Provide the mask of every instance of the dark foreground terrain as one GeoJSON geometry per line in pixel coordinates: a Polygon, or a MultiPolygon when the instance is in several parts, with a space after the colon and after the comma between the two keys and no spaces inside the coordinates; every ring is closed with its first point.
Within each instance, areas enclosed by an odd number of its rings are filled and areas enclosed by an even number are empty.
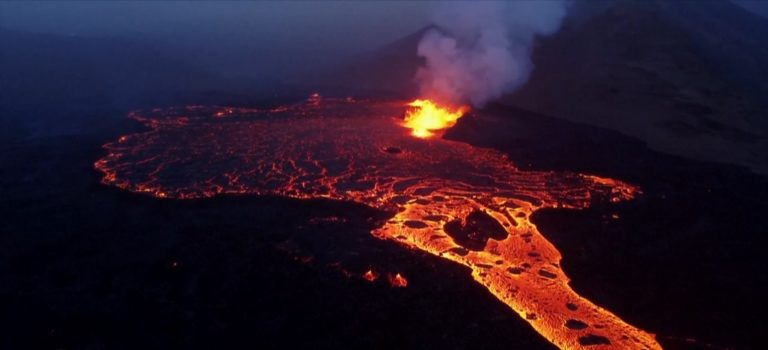
{"type": "MultiPolygon", "coordinates": [[[[117,137],[116,132],[7,141],[0,145],[0,348],[16,349],[333,348],[480,348],[549,349],[553,347],[482,287],[475,284],[464,267],[369,236],[369,230],[390,215],[356,204],[319,200],[305,201],[271,197],[223,197],[206,200],[160,200],[102,186],[92,163],[104,154],[100,145],[117,137]],[[400,273],[409,280],[406,288],[392,288],[385,275],[400,273]],[[361,277],[369,268],[382,275],[372,283],[361,277]]],[[[671,349],[758,349],[768,325],[765,318],[768,278],[762,270],[768,207],[763,198],[768,192],[768,180],[737,167],[695,162],[650,151],[642,143],[612,132],[506,107],[492,106],[482,113],[465,117],[446,137],[503,150],[522,168],[578,171],[616,178],[639,185],[645,193],[634,201],[579,211],[550,210],[539,213],[534,221],[564,255],[563,267],[578,292],[639,327],[657,334],[662,344],[671,349]]],[[[127,123],[121,133],[132,132],[137,126],[127,123]]]]}

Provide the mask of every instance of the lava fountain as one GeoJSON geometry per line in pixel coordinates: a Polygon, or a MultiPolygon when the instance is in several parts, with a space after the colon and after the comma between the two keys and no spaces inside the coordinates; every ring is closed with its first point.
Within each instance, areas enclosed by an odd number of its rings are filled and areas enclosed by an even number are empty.
{"type": "Polygon", "coordinates": [[[435,131],[442,130],[452,127],[457,121],[461,117],[470,109],[464,106],[453,109],[446,107],[441,107],[432,101],[417,99],[407,105],[412,108],[406,112],[403,126],[412,129],[412,135],[421,138],[425,138],[433,136],[435,131]]]}
{"type": "MultiPolygon", "coordinates": [[[[406,102],[392,102],[315,99],[307,103],[264,110],[193,106],[132,113],[130,117],[147,125],[149,131],[124,136],[104,146],[109,153],[94,164],[103,174],[102,183],[131,191],[175,199],[210,197],[223,194],[281,195],[296,198],[327,198],[358,202],[393,213],[393,217],[371,233],[377,238],[394,241],[405,247],[420,250],[471,268],[473,278],[523,318],[544,337],[562,349],[592,348],[601,349],[661,349],[653,335],[633,326],[574,292],[560,266],[561,253],[540,233],[530,218],[535,211],[548,207],[584,208],[596,201],[614,202],[632,199],[639,189],[617,180],[569,172],[521,171],[501,152],[426,135],[453,124],[464,110],[433,113],[424,121],[410,113],[402,122],[406,102]]],[[[410,107],[433,112],[434,104],[418,100],[410,107]]]]}

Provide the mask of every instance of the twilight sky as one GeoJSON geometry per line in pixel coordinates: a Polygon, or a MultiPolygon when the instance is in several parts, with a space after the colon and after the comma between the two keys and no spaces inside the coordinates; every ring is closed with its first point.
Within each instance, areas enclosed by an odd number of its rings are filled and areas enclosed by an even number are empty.
{"type": "MultiPolygon", "coordinates": [[[[420,29],[429,23],[430,1],[153,1],[0,1],[0,27],[14,30],[80,36],[119,36],[164,46],[186,55],[202,56],[196,59],[207,66],[220,67],[221,73],[244,72],[255,66],[263,71],[254,74],[275,73],[296,66],[295,60],[301,60],[301,65],[316,63],[321,66],[325,63],[339,61],[339,58],[374,49],[420,29]]],[[[754,12],[768,16],[768,0],[731,0],[754,12]]]]}

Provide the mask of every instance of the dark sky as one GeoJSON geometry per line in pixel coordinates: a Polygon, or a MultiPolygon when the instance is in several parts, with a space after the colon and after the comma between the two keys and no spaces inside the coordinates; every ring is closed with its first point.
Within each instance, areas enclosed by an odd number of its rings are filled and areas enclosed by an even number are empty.
{"type": "MultiPolygon", "coordinates": [[[[111,36],[151,36],[164,39],[218,41],[227,36],[244,37],[281,47],[298,45],[311,46],[325,46],[332,50],[365,49],[372,48],[415,31],[428,23],[428,10],[430,3],[426,1],[291,1],[287,2],[202,1],[0,1],[0,27],[29,31],[49,32],[66,35],[111,36]]],[[[753,12],[768,17],[768,0],[730,0],[753,12]]]]}
{"type": "Polygon", "coordinates": [[[764,0],[730,0],[740,5],[744,8],[752,12],[768,18],[768,1],[764,0]]]}
{"type": "Polygon", "coordinates": [[[297,68],[310,69],[314,65],[320,67],[375,48],[409,34],[426,25],[428,2],[308,1],[273,2],[263,1],[24,1],[15,2],[0,1],[0,27],[23,31],[41,32],[79,36],[118,36],[161,45],[186,56],[197,56],[195,60],[219,74],[259,77],[284,74],[297,68]]]}
{"type": "MultiPolygon", "coordinates": [[[[200,54],[201,63],[222,74],[282,74],[288,70],[293,70],[300,60],[301,67],[316,64],[320,67],[331,62],[340,62],[342,58],[374,49],[420,29],[428,24],[430,2],[424,1],[254,1],[0,1],[0,27],[17,30],[80,36],[119,36],[162,45],[187,55],[200,54]]],[[[756,13],[768,14],[768,0],[732,0],[756,13]]]]}
{"type": "MultiPolygon", "coordinates": [[[[428,23],[429,2],[387,1],[291,1],[287,2],[197,1],[0,1],[0,27],[28,31],[50,32],[65,35],[149,37],[166,40],[193,41],[202,43],[215,42],[222,45],[250,42],[268,46],[273,49],[292,50],[296,47],[345,51],[350,50],[364,51],[413,32],[428,23]]],[[[731,0],[754,12],[768,16],[768,0],[731,0]]]]}
{"type": "MultiPolygon", "coordinates": [[[[358,44],[383,38],[394,38],[419,28],[428,22],[427,10],[430,2],[386,1],[291,1],[287,2],[195,1],[1,1],[0,6],[0,26],[14,29],[82,35],[132,35],[144,33],[162,34],[171,36],[196,33],[204,30],[206,26],[221,28],[254,30],[256,35],[281,33],[288,37],[314,39],[325,36],[344,33],[344,37],[336,37],[335,41],[358,44]]],[[[768,16],[768,0],[730,0],[753,12],[768,16]]]]}
{"type": "Polygon", "coordinates": [[[59,1],[24,1],[14,2],[2,1],[0,5],[0,26],[19,30],[49,32],[68,35],[109,35],[132,36],[150,35],[168,38],[194,37],[205,40],[227,35],[248,36],[274,43],[305,43],[322,40],[324,45],[333,44],[341,48],[353,46],[362,48],[408,34],[418,29],[426,23],[426,2],[405,2],[320,1],[260,2],[228,1],[59,1]]]}

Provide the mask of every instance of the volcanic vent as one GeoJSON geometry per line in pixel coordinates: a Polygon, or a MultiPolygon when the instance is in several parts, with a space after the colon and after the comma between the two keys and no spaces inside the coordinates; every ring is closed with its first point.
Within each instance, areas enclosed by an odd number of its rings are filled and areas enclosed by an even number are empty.
{"type": "Polygon", "coordinates": [[[638,191],[635,187],[615,180],[574,173],[520,171],[501,153],[435,137],[415,138],[403,124],[407,102],[324,100],[315,97],[307,103],[264,110],[193,106],[131,113],[131,117],[149,127],[150,131],[124,136],[105,146],[109,153],[94,164],[103,174],[103,183],[164,198],[196,198],[227,194],[273,194],[298,198],[328,198],[357,202],[392,212],[395,216],[371,233],[378,238],[397,241],[405,247],[422,250],[471,268],[474,279],[531,324],[538,332],[560,348],[590,348],[660,349],[653,335],[628,324],[613,314],[575,293],[559,265],[561,256],[557,249],[540,234],[529,216],[538,209],[550,207],[584,208],[595,200],[618,201],[631,199],[638,191]]]}

